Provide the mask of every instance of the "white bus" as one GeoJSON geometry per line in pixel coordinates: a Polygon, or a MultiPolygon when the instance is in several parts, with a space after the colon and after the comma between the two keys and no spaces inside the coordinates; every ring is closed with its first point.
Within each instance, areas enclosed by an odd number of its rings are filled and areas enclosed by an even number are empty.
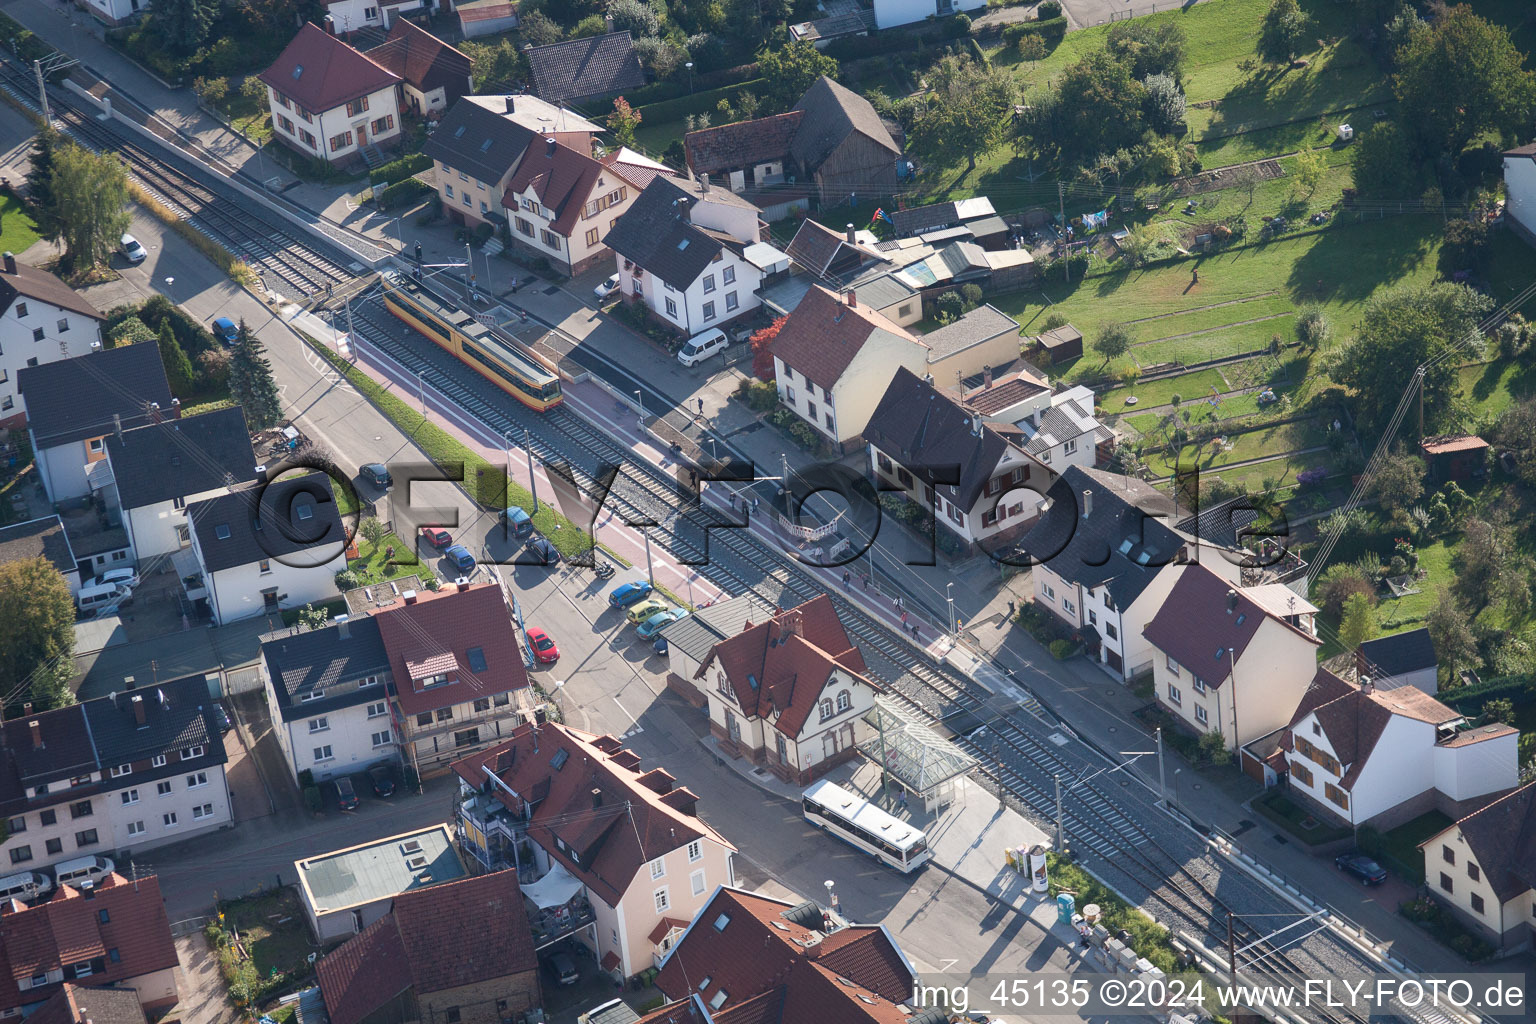
{"type": "Polygon", "coordinates": [[[827,780],[815,783],[803,792],[803,814],[808,821],[872,855],[888,865],[904,873],[912,872],[932,857],[923,831],[882,811],[873,804],[827,780]]]}

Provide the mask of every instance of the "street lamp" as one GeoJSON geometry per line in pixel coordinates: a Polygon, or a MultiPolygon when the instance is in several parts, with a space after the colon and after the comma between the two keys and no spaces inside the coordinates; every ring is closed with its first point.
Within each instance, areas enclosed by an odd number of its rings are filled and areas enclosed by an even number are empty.
{"type": "Polygon", "coordinates": [[[834,911],[838,910],[838,898],[834,888],[835,884],[834,880],[828,879],[823,883],[828,892],[828,904],[830,909],[834,911]]]}
{"type": "Polygon", "coordinates": [[[689,61],[684,64],[689,73],[690,81],[690,94],[694,91],[693,71],[695,62],[689,61]]]}
{"type": "Polygon", "coordinates": [[[946,587],[946,595],[949,614],[949,619],[950,633],[953,635],[956,631],[956,625],[952,591],[953,583],[951,580],[946,587]]]}
{"type": "Polygon", "coordinates": [[[643,404],[643,393],[641,389],[637,389],[634,393],[637,400],[637,407],[639,419],[639,426],[643,431],[644,425],[644,420],[645,416],[643,404]]]}
{"type": "Polygon", "coordinates": [[[1176,797],[1174,805],[1182,809],[1182,799],[1181,780],[1182,768],[1176,768],[1174,774],[1175,793],[1176,797]]]}

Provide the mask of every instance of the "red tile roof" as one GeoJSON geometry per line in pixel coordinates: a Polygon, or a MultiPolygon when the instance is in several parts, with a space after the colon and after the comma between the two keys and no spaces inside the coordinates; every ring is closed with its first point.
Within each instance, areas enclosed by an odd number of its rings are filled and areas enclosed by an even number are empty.
{"type": "Polygon", "coordinates": [[[318,963],[317,976],[332,1024],[355,1024],[409,988],[420,995],[537,971],[537,959],[515,870],[507,870],[396,895],[391,912],[360,932],[318,963]]]}
{"type": "Polygon", "coordinates": [[[622,184],[633,185],[622,173],[623,165],[606,166],[590,156],[550,139],[531,143],[522,156],[504,192],[503,203],[509,209],[518,208],[520,198],[531,190],[541,205],[556,215],[551,226],[559,234],[569,236],[580,218],[585,205],[594,194],[615,191],[622,184]],[[597,185],[601,177],[604,185],[597,185]]]}
{"type": "Polygon", "coordinates": [[[522,725],[509,739],[478,754],[454,762],[452,769],[469,784],[481,789],[488,784],[484,768],[491,768],[504,786],[490,790],[502,804],[520,815],[526,802],[534,804],[529,835],[609,906],[616,906],[643,865],[700,837],[734,850],[733,846],[706,824],[695,812],[696,797],[685,788],[670,789],[671,779],[638,770],[638,762],[614,737],[589,734],[563,725],[549,724],[537,729],[522,725]],[[576,852],[576,860],[556,843],[556,839],[576,852]],[[595,807],[593,789],[599,792],[595,807]]]}
{"type": "Polygon", "coordinates": [[[264,83],[287,96],[312,114],[320,114],[358,98],[398,84],[401,78],[314,24],[306,22],[275,62],[258,77],[264,83]]]}
{"type": "Polygon", "coordinates": [[[1486,449],[1490,446],[1486,440],[1474,435],[1448,435],[1424,439],[1421,443],[1422,450],[1429,454],[1446,454],[1456,452],[1486,449]]]}
{"type": "Polygon", "coordinates": [[[907,340],[915,346],[923,347],[923,343],[898,325],[867,305],[846,306],[841,297],[818,285],[814,285],[805,294],[780,330],[771,347],[773,355],[823,389],[831,390],[872,334],[879,330],[907,340]]]}
{"type": "Polygon", "coordinates": [[[636,1024],[701,1024],[706,1019],[701,1009],[692,997],[667,1004],[642,1017],[636,1024]]]}
{"type": "Polygon", "coordinates": [[[133,882],[111,873],[87,896],[68,886],[61,886],[52,899],[38,906],[11,911],[0,918],[0,953],[5,969],[0,971],[0,1010],[38,1001],[58,990],[51,986],[28,990],[23,1000],[17,982],[87,959],[103,958],[103,969],[89,976],[91,987],[117,983],[177,966],[178,960],[157,878],[153,875],[133,882]],[[114,949],[119,955],[116,963],[109,956],[114,949]]]}
{"type": "Polygon", "coordinates": [[[755,164],[771,161],[788,161],[791,142],[805,113],[797,110],[768,117],[726,124],[687,133],[684,138],[687,163],[697,173],[713,173],[742,169],[750,170],[755,164]]]}
{"type": "Polygon", "coordinates": [[[765,1021],[793,1021],[797,1024],[852,1024],[858,1022],[901,1024],[907,1017],[898,1005],[910,998],[914,976],[903,956],[883,928],[853,925],[825,935],[785,917],[793,904],[722,886],[695,918],[690,930],[667,957],[655,983],[671,999],[696,994],[708,1006],[724,991],[724,1003],[712,1013],[713,1019],[724,1024],[758,1024],[765,1021]]]}
{"type": "Polygon", "coordinates": [[[836,669],[840,668],[878,692],[884,688],[868,677],[862,653],[852,645],[828,595],[823,594],[793,609],[780,612],[764,622],[749,625],[742,632],[716,644],[694,675],[701,679],[717,658],[743,710],[751,716],[773,720],[773,726],[790,738],[797,738],[836,669]]]}
{"type": "MultiPolygon", "coordinates": [[[[1321,668],[1287,729],[1286,739],[1292,738],[1294,728],[1313,713],[1339,764],[1346,769],[1339,783],[1342,789],[1351,792],[1394,714],[1432,725],[1450,724],[1462,718],[1461,713],[1445,705],[1432,696],[1412,686],[1366,692],[1357,685],[1333,677],[1326,688],[1337,694],[1331,700],[1321,700],[1311,696],[1321,690],[1317,680],[1325,675],[1321,668]]],[[[1284,749],[1295,748],[1292,740],[1284,749]]]]}
{"type": "Polygon", "coordinates": [[[450,587],[436,593],[422,592],[411,605],[402,600],[371,612],[377,622],[393,675],[395,693],[404,713],[413,715],[526,687],[529,683],[515,630],[499,586],[488,582],[461,590],[450,587]],[[420,690],[414,682],[411,665],[417,666],[415,678],[447,671],[452,677],[449,681],[420,690]],[[468,652],[473,647],[481,650],[486,668],[481,672],[471,668],[468,652]]]}
{"type": "Polygon", "coordinates": [[[367,57],[425,93],[440,87],[445,89],[447,103],[451,104],[469,89],[473,63],[470,57],[404,18],[397,18],[384,43],[368,52],[367,57]]]}
{"type": "Polygon", "coordinates": [[[648,935],[648,939],[653,945],[657,945],[666,937],[667,933],[674,929],[686,929],[689,923],[687,920],[670,917],[663,917],[648,935]]]}

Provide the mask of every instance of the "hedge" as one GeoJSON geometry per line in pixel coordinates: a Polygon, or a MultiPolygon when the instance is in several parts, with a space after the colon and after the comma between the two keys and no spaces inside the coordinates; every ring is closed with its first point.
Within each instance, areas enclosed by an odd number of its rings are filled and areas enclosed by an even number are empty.
{"type": "Polygon", "coordinates": [[[4,38],[14,42],[17,55],[28,65],[33,61],[48,57],[54,52],[54,48],[10,17],[0,13],[0,33],[4,33],[4,38]]]}
{"type": "Polygon", "coordinates": [[[963,14],[950,17],[927,22],[917,31],[887,31],[871,36],[847,36],[832,41],[821,51],[839,61],[850,61],[889,53],[915,50],[920,42],[929,44],[959,38],[968,34],[971,20],[963,14]]]}
{"type": "Polygon", "coordinates": [[[425,193],[433,191],[430,185],[414,177],[407,177],[375,193],[377,206],[382,210],[387,210],[406,203],[425,193]]]}
{"type": "MultiPolygon", "coordinates": [[[[657,82],[622,94],[629,104],[636,107],[684,97],[695,93],[700,88],[709,90],[743,84],[757,78],[759,69],[755,62],[732,68],[696,74],[691,85],[686,79],[657,82]]],[[[611,99],[587,104],[589,117],[604,116],[612,110],[611,99]]]]}
{"type": "Polygon", "coordinates": [[[1006,44],[1015,45],[1025,35],[1040,35],[1048,37],[1059,37],[1064,35],[1067,29],[1067,19],[1063,16],[1054,18],[1031,21],[1011,23],[1004,28],[1003,35],[1006,44]]]}
{"type": "Polygon", "coordinates": [[[653,103],[640,108],[644,124],[660,124],[681,120],[690,114],[714,113],[721,99],[727,99],[733,102],[738,94],[744,91],[762,92],[767,80],[759,77],[735,84],[677,98],[653,103]]]}
{"type": "Polygon", "coordinates": [[[433,159],[422,153],[414,153],[381,165],[372,172],[371,180],[375,187],[397,183],[433,166],[433,159]]]}
{"type": "Polygon", "coordinates": [[[1524,698],[1513,701],[1518,705],[1536,699],[1536,682],[1525,676],[1494,677],[1473,686],[1441,691],[1438,698],[1462,714],[1473,715],[1480,713],[1483,705],[1489,700],[1503,697],[1524,698]]]}

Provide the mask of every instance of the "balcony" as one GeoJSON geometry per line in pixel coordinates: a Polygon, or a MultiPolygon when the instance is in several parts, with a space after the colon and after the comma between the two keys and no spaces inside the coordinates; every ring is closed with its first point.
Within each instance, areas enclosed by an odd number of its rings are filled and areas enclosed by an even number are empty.
{"type": "Polygon", "coordinates": [[[562,905],[540,909],[532,898],[528,898],[528,916],[535,948],[539,949],[560,941],[593,924],[595,920],[594,911],[583,890],[562,905]]]}

